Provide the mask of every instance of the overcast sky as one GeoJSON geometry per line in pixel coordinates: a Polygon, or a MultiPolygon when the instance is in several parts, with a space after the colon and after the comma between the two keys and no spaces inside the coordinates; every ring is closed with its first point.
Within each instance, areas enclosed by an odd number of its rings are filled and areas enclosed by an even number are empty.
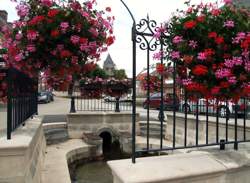
{"type": "MultiPolygon", "coordinates": [[[[114,32],[116,39],[115,43],[109,48],[108,52],[104,53],[101,58],[100,65],[102,66],[103,61],[109,52],[118,69],[125,69],[128,75],[131,76],[132,70],[132,52],[131,31],[132,21],[127,11],[119,0],[96,0],[98,4],[98,9],[104,8],[108,6],[112,8],[112,13],[115,17],[114,32]]],[[[180,9],[185,9],[184,2],[186,0],[124,0],[133,13],[135,18],[138,23],[141,18],[145,18],[148,14],[150,18],[156,20],[158,23],[166,21],[171,17],[171,13],[175,12],[177,8],[180,9]]],[[[8,20],[10,22],[17,19],[15,8],[15,4],[7,0],[0,0],[0,9],[3,9],[7,11],[9,15],[8,20]]],[[[137,64],[137,74],[146,66],[146,59],[143,52],[138,51],[137,64]]],[[[201,2],[201,0],[191,0],[192,4],[197,4],[201,2]]],[[[209,2],[216,2],[216,0],[203,0],[204,3],[209,2]]],[[[157,62],[151,59],[151,63],[155,63],[157,62]]]]}

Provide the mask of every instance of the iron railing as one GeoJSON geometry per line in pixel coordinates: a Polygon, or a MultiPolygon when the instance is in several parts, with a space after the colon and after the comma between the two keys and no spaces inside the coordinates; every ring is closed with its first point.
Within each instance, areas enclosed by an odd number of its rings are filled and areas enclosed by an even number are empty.
{"type": "Polygon", "coordinates": [[[117,112],[124,111],[132,111],[132,102],[131,98],[126,95],[124,98],[124,96],[119,98],[115,97],[111,97],[106,95],[101,95],[100,97],[94,98],[96,97],[92,98],[84,95],[83,96],[79,87],[76,87],[75,89],[74,96],[73,95],[74,102],[72,99],[73,104],[75,108],[75,110],[76,111],[72,110],[73,112],[77,111],[113,111],[117,112]]]}
{"type": "MultiPolygon", "coordinates": [[[[208,101],[206,100],[204,106],[199,102],[205,99],[200,99],[193,103],[189,103],[188,95],[185,90],[180,88],[177,83],[177,74],[176,70],[177,64],[175,61],[169,61],[168,64],[173,70],[172,76],[173,82],[172,86],[173,90],[173,106],[177,106],[177,102],[180,102],[179,107],[180,105],[181,112],[174,107],[173,108],[169,115],[167,126],[167,136],[172,137],[168,140],[164,134],[164,107],[165,103],[164,96],[165,91],[163,86],[164,80],[162,75],[161,78],[161,97],[159,117],[160,131],[159,130],[160,137],[158,147],[153,149],[150,143],[151,139],[150,122],[151,107],[146,107],[146,143],[144,148],[137,149],[136,144],[136,121],[134,117],[136,112],[136,107],[135,103],[136,93],[134,93],[133,98],[132,139],[132,162],[135,163],[137,157],[139,157],[142,153],[157,152],[179,149],[202,147],[219,145],[221,149],[225,149],[225,144],[234,144],[234,149],[238,150],[238,144],[242,142],[249,142],[250,140],[249,126],[247,126],[247,115],[249,114],[250,110],[249,100],[245,98],[241,99],[239,103],[231,105],[229,101],[222,102],[220,101],[208,101]],[[229,115],[221,116],[221,110],[224,109],[227,113],[227,109],[231,109],[233,111],[229,115]],[[184,93],[184,97],[179,97],[180,93],[184,93]],[[209,110],[212,104],[214,112],[209,110]],[[210,116],[210,112],[214,113],[214,116],[210,116]],[[194,124],[190,124],[190,120],[193,120],[194,124]],[[238,117],[240,112],[242,119],[238,117]],[[193,113],[192,115],[188,114],[191,112],[193,113]],[[224,128],[220,127],[224,124],[224,128]],[[183,104],[190,104],[189,106],[183,104]],[[183,117],[179,120],[181,115],[183,117]],[[213,123],[211,128],[211,122],[213,123]],[[165,140],[168,142],[165,144],[165,140]]],[[[146,52],[147,78],[148,84],[150,72],[149,70],[152,54],[156,51],[160,51],[162,52],[167,49],[167,45],[164,44],[163,40],[165,35],[162,34],[159,39],[155,38],[154,33],[157,27],[157,23],[147,17],[146,19],[142,19],[138,24],[133,24],[132,32],[133,52],[133,62],[136,63],[137,47],[138,49],[146,52]]],[[[150,92],[148,87],[147,94],[147,101],[150,101],[150,92]]],[[[135,85],[133,85],[133,91],[136,91],[135,85]]],[[[133,72],[136,66],[137,65],[133,64],[133,72]]],[[[163,58],[162,56],[160,63],[163,63],[163,58]]],[[[134,82],[136,79],[135,75],[133,75],[134,82]]]]}
{"type": "Polygon", "coordinates": [[[7,81],[8,85],[7,100],[7,139],[11,139],[11,133],[17,128],[21,125],[24,125],[26,120],[36,114],[37,114],[38,110],[37,99],[38,80],[30,78],[29,76],[13,68],[9,68],[11,69],[6,70],[7,74],[7,81]]]}

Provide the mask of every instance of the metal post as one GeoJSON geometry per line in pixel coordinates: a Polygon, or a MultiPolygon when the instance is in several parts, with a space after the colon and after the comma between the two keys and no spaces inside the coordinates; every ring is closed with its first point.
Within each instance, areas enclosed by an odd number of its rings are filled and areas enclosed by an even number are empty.
{"type": "Polygon", "coordinates": [[[116,97],[116,103],[115,108],[115,112],[120,112],[120,107],[119,103],[120,97],[116,97]]]}
{"type": "Polygon", "coordinates": [[[73,96],[71,96],[71,102],[70,113],[76,113],[75,104],[75,97],[73,96]]]}
{"type": "Polygon", "coordinates": [[[132,48],[133,54],[133,62],[132,60],[133,66],[133,80],[132,84],[133,88],[132,103],[132,162],[135,163],[136,155],[135,151],[136,135],[136,22],[134,17],[127,5],[125,4],[123,0],[120,0],[125,7],[129,13],[133,21],[132,32],[132,40],[133,44],[132,48]]]}
{"type": "Polygon", "coordinates": [[[222,139],[220,141],[220,150],[225,150],[225,141],[226,140],[222,139]]]}
{"type": "Polygon", "coordinates": [[[12,79],[10,78],[11,76],[11,72],[9,68],[6,73],[7,73],[7,77],[6,75],[8,84],[7,99],[7,139],[9,140],[11,139],[12,123],[12,100],[11,96],[12,90],[11,92],[12,86],[12,79]]]}

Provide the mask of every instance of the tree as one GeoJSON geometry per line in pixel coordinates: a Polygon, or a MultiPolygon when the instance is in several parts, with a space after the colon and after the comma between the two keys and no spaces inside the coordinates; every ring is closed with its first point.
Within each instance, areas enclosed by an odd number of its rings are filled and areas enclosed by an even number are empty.
{"type": "Polygon", "coordinates": [[[107,79],[108,77],[107,73],[106,72],[106,71],[99,67],[101,66],[97,65],[96,64],[96,68],[94,70],[87,74],[87,77],[91,78],[95,78],[98,77],[103,79],[107,79]]]}
{"type": "Polygon", "coordinates": [[[126,79],[127,79],[127,75],[124,69],[120,69],[118,70],[114,70],[114,78],[119,80],[126,79]]]}

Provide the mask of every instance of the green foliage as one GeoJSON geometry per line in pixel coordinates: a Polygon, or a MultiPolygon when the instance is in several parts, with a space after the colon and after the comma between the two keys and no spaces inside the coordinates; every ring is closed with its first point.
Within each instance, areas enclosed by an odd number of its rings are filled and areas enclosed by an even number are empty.
{"type": "Polygon", "coordinates": [[[119,80],[126,79],[127,79],[127,75],[124,69],[120,69],[118,70],[114,70],[114,78],[119,80]]]}
{"type": "Polygon", "coordinates": [[[104,79],[107,79],[108,77],[107,73],[101,68],[100,67],[98,64],[95,69],[89,73],[88,72],[87,77],[92,78],[96,78],[96,77],[104,79]]]}

